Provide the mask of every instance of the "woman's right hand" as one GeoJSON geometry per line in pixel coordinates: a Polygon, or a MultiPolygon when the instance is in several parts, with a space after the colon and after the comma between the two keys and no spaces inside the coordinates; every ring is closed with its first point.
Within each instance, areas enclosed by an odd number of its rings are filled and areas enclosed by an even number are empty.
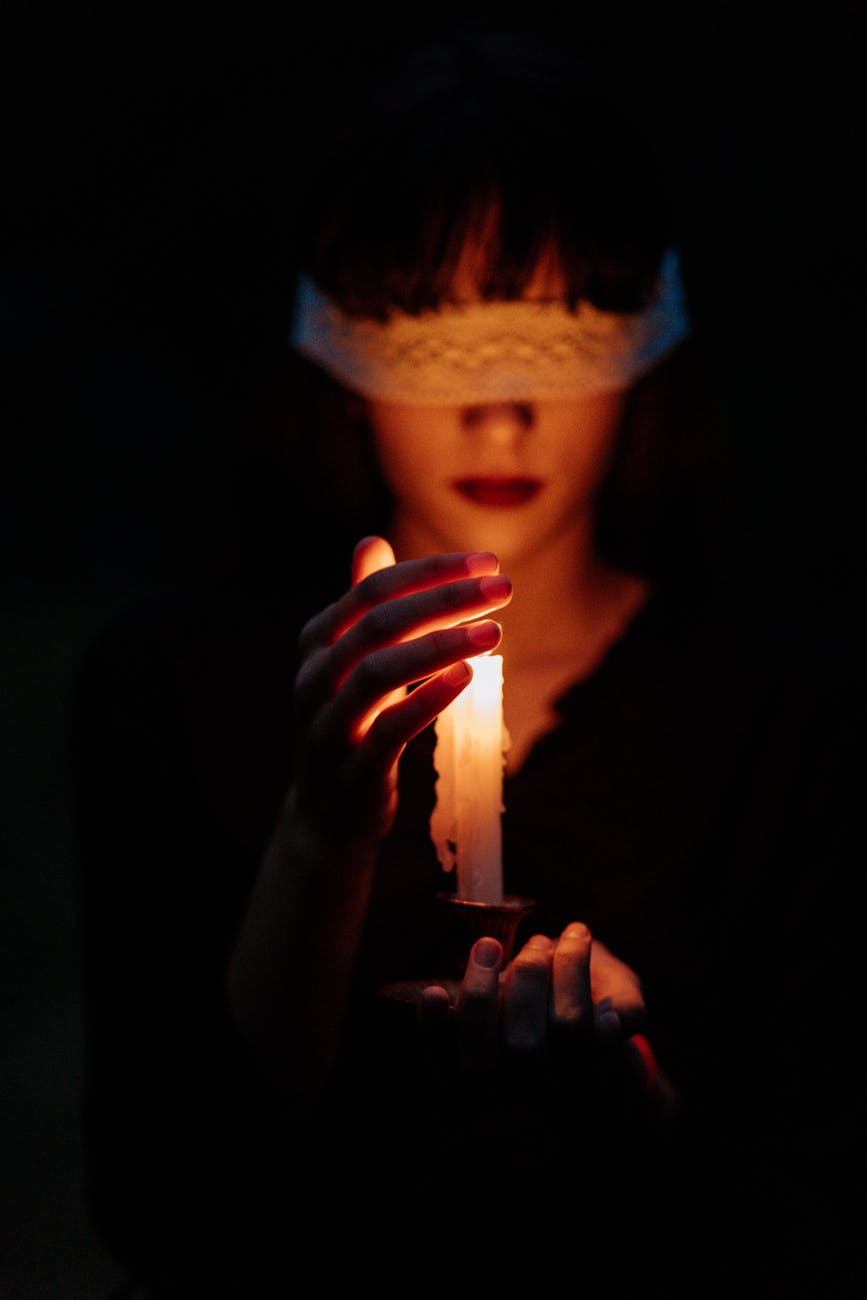
{"type": "Polygon", "coordinates": [[[391,827],[397,804],[397,763],[407,743],[459,694],[472,676],[465,659],[495,648],[501,637],[500,627],[483,616],[509,602],[511,585],[497,574],[498,562],[492,554],[456,553],[397,563],[389,543],[379,537],[367,537],[355,547],[351,589],[306,624],[300,636],[301,661],[294,688],[296,748],[293,782],[262,862],[228,970],[229,999],[236,1021],[266,1070],[282,1088],[316,1088],[335,1058],[352,971],[370,892],[379,842],[391,827]]]}
{"type": "Polygon", "coordinates": [[[557,1098],[566,1098],[569,1126],[580,1132],[581,1125],[599,1125],[602,1108],[611,1122],[641,1113],[657,1120],[672,1118],[677,1106],[673,1088],[658,1068],[646,1034],[647,1013],[639,976],[580,922],[572,922],[555,938],[539,933],[529,938],[504,970],[502,945],[494,937],[482,937],[473,944],[453,1005],[445,987],[433,984],[424,990],[417,1010],[422,1049],[438,1080],[444,1075],[466,1097],[479,1093],[488,1104],[491,1093],[478,1085],[482,1076],[514,1088],[520,1110],[533,1098],[541,1113],[553,1117],[557,1098]],[[578,1097],[591,1112],[581,1115],[578,1097]]]}
{"type": "Polygon", "coordinates": [[[354,550],[351,589],[306,624],[300,636],[301,661],[294,688],[296,739],[293,812],[310,831],[331,840],[344,837],[382,838],[392,826],[397,804],[397,765],[406,744],[435,719],[472,679],[467,659],[495,649],[502,635],[499,624],[483,616],[508,604],[512,584],[498,573],[498,559],[491,553],[459,552],[396,563],[390,544],[380,536],[362,538],[354,550]]]}

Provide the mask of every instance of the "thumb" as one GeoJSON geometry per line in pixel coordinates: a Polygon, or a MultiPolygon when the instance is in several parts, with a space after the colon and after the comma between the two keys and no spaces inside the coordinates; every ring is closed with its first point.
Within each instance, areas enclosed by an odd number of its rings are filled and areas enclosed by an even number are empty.
{"type": "MultiPolygon", "coordinates": [[[[395,564],[396,558],[392,547],[386,539],[377,535],[370,535],[361,539],[354,548],[352,564],[352,585],[355,586],[372,573],[395,564]]],[[[406,695],[406,687],[398,687],[382,700],[377,709],[366,719],[365,730],[369,727],[385,706],[403,700],[406,695]]]]}
{"type": "Polygon", "coordinates": [[[356,585],[372,573],[396,563],[396,557],[390,544],[384,537],[373,535],[361,539],[355,546],[352,562],[352,585],[356,585]]]}
{"type": "Polygon", "coordinates": [[[478,939],[472,947],[455,1003],[455,1015],[461,1061],[465,1069],[472,1071],[487,1070],[493,1065],[496,1053],[499,1017],[499,977],[502,964],[503,950],[499,940],[486,936],[478,939]]]}

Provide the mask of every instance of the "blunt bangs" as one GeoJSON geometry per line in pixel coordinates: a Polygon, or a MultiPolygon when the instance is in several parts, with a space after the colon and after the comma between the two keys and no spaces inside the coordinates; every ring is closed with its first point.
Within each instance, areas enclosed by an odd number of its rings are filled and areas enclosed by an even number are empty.
{"type": "Polygon", "coordinates": [[[529,42],[502,40],[434,47],[419,54],[367,99],[349,103],[342,123],[316,153],[305,211],[304,262],[319,285],[350,315],[384,318],[395,308],[415,315],[453,300],[455,274],[467,247],[473,249],[476,290],[483,300],[520,298],[544,252],[556,254],[571,307],[586,298],[604,310],[633,311],[646,305],[672,231],[661,172],[634,120],[612,112],[610,99],[601,97],[579,61],[529,42]]]}

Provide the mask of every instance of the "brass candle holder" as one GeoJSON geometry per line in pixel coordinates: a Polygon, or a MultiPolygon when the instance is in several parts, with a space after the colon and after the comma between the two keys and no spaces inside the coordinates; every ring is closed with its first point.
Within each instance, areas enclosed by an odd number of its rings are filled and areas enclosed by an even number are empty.
{"type": "Polygon", "coordinates": [[[442,891],[435,897],[445,911],[448,922],[445,931],[443,973],[432,978],[390,982],[379,991],[392,1002],[417,1003],[424,989],[435,984],[445,988],[454,1003],[472,945],[480,938],[486,936],[496,938],[503,947],[503,969],[512,958],[520,924],[532,911],[536,900],[514,895],[506,895],[501,903],[493,904],[460,898],[442,891]]]}
{"type": "Polygon", "coordinates": [[[484,935],[498,939],[503,948],[503,968],[511,960],[519,927],[524,918],[534,909],[535,901],[528,898],[507,894],[501,903],[493,904],[460,898],[442,891],[436,896],[449,915],[451,937],[457,944],[458,973],[462,973],[472,944],[484,935]]]}

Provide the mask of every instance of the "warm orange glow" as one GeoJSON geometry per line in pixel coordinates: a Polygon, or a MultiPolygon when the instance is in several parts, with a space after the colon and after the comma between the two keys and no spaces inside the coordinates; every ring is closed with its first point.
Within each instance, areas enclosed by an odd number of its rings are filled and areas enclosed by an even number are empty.
{"type": "Polygon", "coordinates": [[[457,867],[457,896],[462,899],[498,905],[503,902],[501,821],[504,742],[503,704],[503,663],[501,655],[488,655],[472,659],[473,680],[436,722],[437,745],[433,762],[437,772],[437,801],[431,820],[431,833],[440,863],[447,870],[457,867]]]}
{"type": "Polygon", "coordinates": [[[486,732],[496,728],[493,733],[499,745],[502,726],[501,713],[502,689],[502,657],[498,655],[488,655],[478,657],[472,660],[473,678],[466,691],[471,701],[470,707],[480,729],[486,732]]]}

